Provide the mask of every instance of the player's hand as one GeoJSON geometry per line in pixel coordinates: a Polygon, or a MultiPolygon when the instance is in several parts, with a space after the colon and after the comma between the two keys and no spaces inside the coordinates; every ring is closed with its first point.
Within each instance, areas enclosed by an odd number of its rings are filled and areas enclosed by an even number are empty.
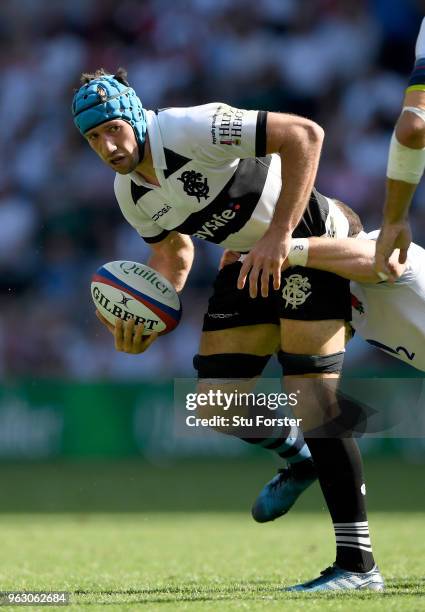
{"type": "Polygon", "coordinates": [[[258,280],[260,280],[261,290],[261,294],[264,298],[268,296],[270,274],[273,276],[273,288],[276,290],[280,288],[282,267],[288,255],[291,244],[291,232],[282,233],[281,229],[270,226],[264,236],[259,240],[251,251],[246,255],[241,268],[237,283],[238,289],[243,289],[249,274],[249,289],[250,297],[254,298],[257,296],[258,284],[258,280]]]}
{"type": "Polygon", "coordinates": [[[139,354],[145,352],[158,336],[159,334],[154,332],[153,334],[143,336],[144,329],[144,325],[142,324],[135,325],[135,319],[124,321],[118,318],[114,327],[97,309],[96,311],[96,316],[107,328],[112,334],[115,340],[115,349],[118,351],[133,354],[139,354]]]}
{"type": "Polygon", "coordinates": [[[234,263],[239,260],[241,254],[238,252],[225,249],[220,260],[219,266],[219,270],[220,270],[225,266],[234,263]]]}
{"type": "Polygon", "coordinates": [[[388,280],[393,283],[396,279],[396,277],[389,266],[389,258],[395,249],[400,249],[398,260],[400,264],[404,264],[407,259],[407,251],[412,239],[411,229],[408,220],[391,223],[384,223],[382,227],[376,244],[375,261],[374,269],[381,280],[388,280]]]}

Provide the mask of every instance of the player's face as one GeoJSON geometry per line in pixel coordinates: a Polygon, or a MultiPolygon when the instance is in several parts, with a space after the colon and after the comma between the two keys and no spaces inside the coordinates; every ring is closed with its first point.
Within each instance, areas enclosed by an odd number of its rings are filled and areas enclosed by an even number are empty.
{"type": "Polygon", "coordinates": [[[139,162],[139,151],[137,141],[132,127],[127,122],[120,119],[114,119],[92,129],[87,132],[85,136],[91,147],[107,165],[114,169],[118,173],[123,174],[127,174],[135,169],[139,162]]]}

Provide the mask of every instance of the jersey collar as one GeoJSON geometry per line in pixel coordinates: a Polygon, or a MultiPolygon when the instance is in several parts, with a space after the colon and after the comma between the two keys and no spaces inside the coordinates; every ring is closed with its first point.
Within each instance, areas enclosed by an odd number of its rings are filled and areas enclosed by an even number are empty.
{"type": "Polygon", "coordinates": [[[167,169],[167,165],[164,152],[164,147],[161,133],[158,118],[154,111],[149,111],[146,112],[147,118],[147,130],[149,137],[149,143],[151,151],[154,169],[155,168],[163,170],[167,169]]]}
{"type": "MultiPolygon", "coordinates": [[[[154,111],[146,111],[147,127],[147,132],[149,136],[149,144],[154,168],[158,170],[167,170],[167,165],[164,150],[162,137],[157,116],[154,111]]],[[[133,171],[128,175],[136,185],[152,189],[158,189],[160,188],[145,181],[137,172],[133,171]]],[[[161,177],[157,175],[158,179],[161,184],[161,177]]]]}

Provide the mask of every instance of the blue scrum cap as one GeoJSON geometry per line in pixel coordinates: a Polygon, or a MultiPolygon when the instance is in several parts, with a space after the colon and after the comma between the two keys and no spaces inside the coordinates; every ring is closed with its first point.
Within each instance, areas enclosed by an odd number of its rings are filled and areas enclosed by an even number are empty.
{"type": "Polygon", "coordinates": [[[146,113],[139,98],[133,89],[117,80],[113,75],[102,75],[81,86],[74,96],[72,106],[72,112],[76,126],[83,135],[91,129],[101,124],[114,119],[121,119],[128,122],[132,126],[139,144],[142,148],[146,137],[146,113]]]}

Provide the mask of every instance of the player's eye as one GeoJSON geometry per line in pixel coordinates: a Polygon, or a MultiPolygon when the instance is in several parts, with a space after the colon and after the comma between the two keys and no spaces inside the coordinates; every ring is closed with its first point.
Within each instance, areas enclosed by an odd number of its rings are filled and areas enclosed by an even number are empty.
{"type": "Polygon", "coordinates": [[[109,132],[114,133],[118,132],[120,128],[120,126],[118,125],[113,125],[109,127],[109,132]]]}

